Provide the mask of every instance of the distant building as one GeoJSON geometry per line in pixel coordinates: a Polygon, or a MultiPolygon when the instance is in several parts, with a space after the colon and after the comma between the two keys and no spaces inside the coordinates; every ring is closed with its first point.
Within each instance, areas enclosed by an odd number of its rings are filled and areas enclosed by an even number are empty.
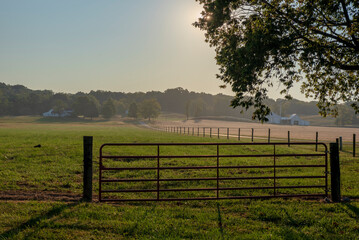
{"type": "Polygon", "coordinates": [[[270,114],[265,117],[268,119],[268,123],[277,124],[290,125],[309,126],[311,122],[303,120],[296,114],[293,114],[289,117],[282,117],[276,114],[271,112],[270,114]]]}
{"type": "Polygon", "coordinates": [[[55,113],[53,109],[50,109],[49,111],[42,114],[45,117],[67,117],[72,115],[73,111],[71,110],[66,110],[59,114],[60,113],[55,113]]]}
{"type": "Polygon", "coordinates": [[[265,117],[268,119],[268,123],[276,124],[280,124],[281,122],[281,118],[280,116],[276,114],[271,112],[270,114],[265,117]]]}

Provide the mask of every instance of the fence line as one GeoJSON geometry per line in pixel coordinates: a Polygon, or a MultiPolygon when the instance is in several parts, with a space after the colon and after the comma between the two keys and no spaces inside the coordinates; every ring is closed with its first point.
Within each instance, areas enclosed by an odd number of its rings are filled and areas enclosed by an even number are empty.
{"type": "MultiPolygon", "coordinates": [[[[287,137],[275,137],[271,136],[272,133],[270,128],[266,129],[262,128],[261,129],[247,128],[239,128],[217,127],[182,127],[178,127],[177,126],[177,131],[173,131],[176,127],[170,126],[163,126],[156,129],[158,130],[173,133],[181,133],[183,129],[187,128],[187,135],[190,135],[190,129],[192,129],[192,134],[194,137],[195,128],[197,128],[197,136],[208,137],[216,137],[219,139],[236,139],[239,141],[243,140],[243,138],[248,139],[252,142],[256,140],[262,141],[266,139],[269,144],[272,140],[279,141],[287,140],[288,145],[289,147],[293,138],[290,131],[287,132],[287,137]],[[202,129],[202,134],[200,134],[200,129],[202,129]],[[269,131],[266,134],[265,131],[269,131]]],[[[342,136],[336,138],[338,142],[339,150],[344,152],[344,146],[351,146],[350,150],[355,158],[356,154],[356,134],[353,134],[352,141],[344,142],[342,136]]],[[[318,151],[318,141],[329,143],[331,140],[319,140],[319,133],[317,130],[313,136],[315,144],[315,151],[318,151]]],[[[303,140],[302,138],[297,140],[303,140]]],[[[186,131],[183,132],[186,133],[186,131]]]]}

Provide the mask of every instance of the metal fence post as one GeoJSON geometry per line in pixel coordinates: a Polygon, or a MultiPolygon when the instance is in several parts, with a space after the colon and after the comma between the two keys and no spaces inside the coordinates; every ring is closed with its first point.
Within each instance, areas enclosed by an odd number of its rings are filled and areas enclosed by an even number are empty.
{"type": "Polygon", "coordinates": [[[288,131],[288,147],[290,147],[290,131],[288,131]]]}
{"type": "Polygon", "coordinates": [[[252,133],[251,140],[253,143],[254,139],[254,128],[252,128],[252,133]]]}
{"type": "Polygon", "coordinates": [[[238,128],[238,141],[240,141],[240,128],[238,128]]]}
{"type": "Polygon", "coordinates": [[[353,157],[355,157],[356,153],[356,134],[353,134],[353,157]]]}
{"type": "Polygon", "coordinates": [[[203,127],[203,137],[205,137],[205,127],[203,127]]]}
{"type": "Polygon", "coordinates": [[[219,131],[220,133],[220,128],[218,128],[218,134],[217,132],[218,138],[219,139],[220,138],[219,131]]]}
{"type": "Polygon", "coordinates": [[[212,138],[212,128],[210,128],[210,138],[212,138]]]}
{"type": "Polygon", "coordinates": [[[268,132],[268,143],[270,143],[270,137],[271,131],[269,127],[268,132]]]}
{"type": "Polygon", "coordinates": [[[315,150],[317,153],[318,149],[318,132],[316,132],[316,146],[315,150]]]}
{"type": "Polygon", "coordinates": [[[227,128],[227,139],[229,139],[229,128],[227,128]]]}
{"type": "Polygon", "coordinates": [[[340,143],[339,150],[342,151],[343,149],[343,144],[342,137],[339,137],[339,145],[340,143]]]}
{"type": "Polygon", "coordinates": [[[336,143],[330,143],[330,158],[331,178],[331,193],[332,201],[335,202],[341,202],[340,175],[339,153],[338,144],[336,143]]]}
{"type": "Polygon", "coordinates": [[[92,160],[93,156],[93,137],[91,136],[84,136],[83,139],[83,144],[84,160],[83,187],[83,200],[90,202],[92,201],[92,184],[93,172],[92,173],[93,166],[92,168],[93,162],[92,160]]]}

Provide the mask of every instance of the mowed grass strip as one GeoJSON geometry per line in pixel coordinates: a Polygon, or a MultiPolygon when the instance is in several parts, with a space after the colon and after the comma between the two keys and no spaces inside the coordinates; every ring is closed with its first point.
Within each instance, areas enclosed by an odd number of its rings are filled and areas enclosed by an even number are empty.
{"type": "MultiPolygon", "coordinates": [[[[116,204],[80,203],[74,198],[69,201],[57,201],[49,194],[48,201],[16,201],[16,197],[11,201],[0,201],[0,239],[154,239],[339,239],[358,239],[359,206],[357,200],[344,204],[327,204],[320,201],[293,199],[215,201],[155,202],[141,202],[116,204]]],[[[82,189],[82,136],[94,136],[94,195],[98,190],[98,150],[103,143],[204,142],[229,142],[225,139],[214,139],[159,132],[120,122],[57,122],[39,121],[34,118],[16,118],[16,124],[7,117],[4,121],[0,120],[0,195],[19,192],[19,198],[27,192],[43,193],[57,193],[65,196],[73,194],[80,197],[82,189]],[[41,143],[40,149],[33,147],[41,143]]],[[[341,156],[342,190],[343,195],[351,197],[359,197],[358,176],[358,161],[345,152],[341,156]]],[[[223,176],[239,175],[256,176],[273,173],[271,169],[231,169],[220,171],[223,176]]],[[[215,159],[197,159],[190,162],[186,159],[169,159],[163,162],[164,166],[203,165],[215,165],[215,159]]],[[[214,151],[213,146],[200,148],[167,147],[162,153],[185,154],[190,155],[209,151],[211,155],[214,151]]],[[[214,171],[180,171],[171,170],[162,172],[160,177],[165,177],[212,176],[214,171]]],[[[255,158],[231,159],[222,158],[220,164],[267,164],[268,159],[255,158]]],[[[151,166],[157,164],[152,160],[115,161],[114,165],[129,166],[151,166]]],[[[189,187],[209,187],[207,183],[197,182],[193,184],[168,182],[160,186],[164,188],[189,187]]],[[[304,164],[308,161],[318,161],[313,159],[283,157],[278,159],[278,164],[304,164]]],[[[237,152],[252,154],[270,152],[270,147],[261,148],[245,146],[237,152]]],[[[253,184],[261,184],[270,186],[272,182],[250,182],[242,181],[227,183],[223,181],[220,186],[249,186],[253,184]]],[[[155,177],[152,171],[143,172],[142,176],[128,172],[112,173],[114,177],[128,177],[128,173],[135,177],[155,177]]],[[[301,169],[277,169],[279,174],[309,174],[301,169]]],[[[139,155],[147,155],[149,149],[135,150],[129,148],[121,150],[113,150],[139,155]]],[[[139,186],[122,185],[113,187],[122,188],[135,187],[149,189],[155,186],[143,184],[139,186]]],[[[277,184],[306,184],[301,179],[280,182],[277,184]]],[[[298,149],[292,147],[288,151],[313,152],[309,147],[298,149]]],[[[321,169],[310,169],[310,174],[323,174],[321,169]]],[[[222,152],[232,152],[233,148],[222,148],[222,152]]],[[[253,194],[245,191],[239,191],[234,194],[253,194]]],[[[277,152],[285,151],[284,147],[277,152]]],[[[173,194],[168,197],[178,197],[173,194]]],[[[271,194],[270,190],[264,193],[271,194]]]]}

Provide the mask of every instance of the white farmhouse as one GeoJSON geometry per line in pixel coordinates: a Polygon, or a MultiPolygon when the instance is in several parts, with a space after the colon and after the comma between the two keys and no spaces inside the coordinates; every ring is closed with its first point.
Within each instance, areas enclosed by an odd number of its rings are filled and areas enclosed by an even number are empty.
{"type": "Polygon", "coordinates": [[[73,111],[71,110],[66,110],[59,114],[60,113],[55,113],[53,109],[50,109],[49,111],[42,114],[45,117],[66,117],[71,116],[71,115],[73,111]]]}
{"type": "Polygon", "coordinates": [[[282,117],[276,114],[271,112],[270,114],[265,117],[268,119],[268,123],[276,124],[291,125],[309,126],[311,122],[303,120],[296,114],[293,114],[289,117],[282,117]]]}
{"type": "Polygon", "coordinates": [[[268,119],[268,123],[276,124],[280,124],[281,122],[281,117],[278,115],[272,112],[270,114],[265,117],[268,119]]]}
{"type": "Polygon", "coordinates": [[[288,118],[289,122],[288,124],[293,125],[308,126],[310,125],[309,121],[302,120],[297,114],[293,114],[288,118]]]}

